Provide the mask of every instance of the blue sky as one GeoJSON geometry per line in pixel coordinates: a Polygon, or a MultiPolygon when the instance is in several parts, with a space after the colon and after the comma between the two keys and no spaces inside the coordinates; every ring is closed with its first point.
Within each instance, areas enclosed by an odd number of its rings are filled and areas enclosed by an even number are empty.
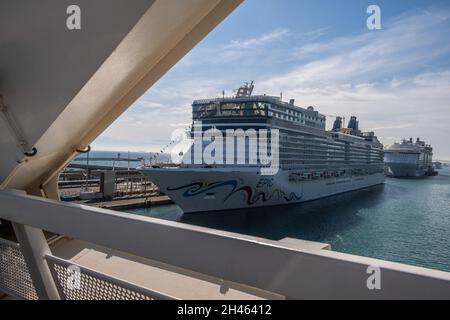
{"type": "MultiPolygon", "coordinates": [[[[436,158],[450,159],[450,49],[450,1],[397,0],[393,1],[331,0],[246,0],[236,10],[150,89],[94,142],[93,147],[99,150],[157,151],[169,142],[173,129],[187,127],[191,120],[191,103],[193,99],[220,96],[223,89],[229,95],[245,81],[255,80],[255,93],[278,95],[282,91],[284,100],[295,98],[298,106],[314,105],[322,113],[327,115],[358,116],[362,129],[375,131],[385,145],[406,137],[421,137],[434,146],[436,158]],[[366,26],[367,8],[371,3],[381,7],[382,30],[368,30],[366,26]]],[[[327,121],[330,126],[333,118],[329,116],[327,121]]]]}

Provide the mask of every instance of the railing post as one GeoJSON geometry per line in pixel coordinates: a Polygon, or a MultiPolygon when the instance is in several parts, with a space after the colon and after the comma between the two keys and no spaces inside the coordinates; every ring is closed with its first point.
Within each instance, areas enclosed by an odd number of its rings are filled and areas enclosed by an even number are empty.
{"type": "Polygon", "coordinates": [[[21,250],[28,268],[39,299],[50,300],[59,300],[60,297],[49,268],[45,258],[46,255],[52,255],[42,230],[29,226],[12,222],[15,234],[20,245],[21,250]]]}

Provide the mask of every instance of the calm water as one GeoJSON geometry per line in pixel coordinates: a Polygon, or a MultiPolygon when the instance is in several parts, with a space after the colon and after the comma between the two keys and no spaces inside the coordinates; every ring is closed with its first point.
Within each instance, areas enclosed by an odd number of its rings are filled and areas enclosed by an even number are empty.
{"type": "Polygon", "coordinates": [[[330,243],[333,250],[448,271],[450,271],[450,168],[441,169],[438,176],[419,180],[387,179],[384,185],[298,205],[247,210],[212,213],[184,214],[178,206],[174,205],[137,209],[127,211],[132,213],[251,235],[277,240],[287,237],[330,243]]]}

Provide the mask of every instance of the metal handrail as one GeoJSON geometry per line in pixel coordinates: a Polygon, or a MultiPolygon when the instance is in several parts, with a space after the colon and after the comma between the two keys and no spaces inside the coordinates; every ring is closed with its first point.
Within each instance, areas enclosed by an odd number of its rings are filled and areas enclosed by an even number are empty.
{"type": "Polygon", "coordinates": [[[179,223],[80,205],[64,203],[0,190],[0,218],[35,227],[122,251],[209,276],[275,293],[290,298],[383,298],[448,298],[450,294],[450,273],[380,260],[324,250],[313,250],[306,248],[293,248],[274,241],[260,239],[194,226],[190,226],[179,223]],[[367,269],[370,265],[380,267],[383,279],[383,289],[371,291],[367,287],[367,269]],[[420,291],[411,289],[420,286],[420,291]]]}

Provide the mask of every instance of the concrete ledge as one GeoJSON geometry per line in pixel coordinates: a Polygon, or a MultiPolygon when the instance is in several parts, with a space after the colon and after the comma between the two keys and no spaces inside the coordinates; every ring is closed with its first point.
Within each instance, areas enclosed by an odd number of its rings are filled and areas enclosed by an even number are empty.
{"type": "Polygon", "coordinates": [[[147,259],[82,241],[64,238],[52,244],[51,249],[53,254],[58,257],[95,270],[149,289],[181,299],[198,299],[205,300],[209,299],[246,300],[277,299],[285,299],[279,295],[212,277],[147,259]]]}
{"type": "Polygon", "coordinates": [[[280,243],[284,246],[294,249],[299,250],[331,250],[331,244],[316,242],[298,239],[286,237],[278,241],[280,243]]]}

